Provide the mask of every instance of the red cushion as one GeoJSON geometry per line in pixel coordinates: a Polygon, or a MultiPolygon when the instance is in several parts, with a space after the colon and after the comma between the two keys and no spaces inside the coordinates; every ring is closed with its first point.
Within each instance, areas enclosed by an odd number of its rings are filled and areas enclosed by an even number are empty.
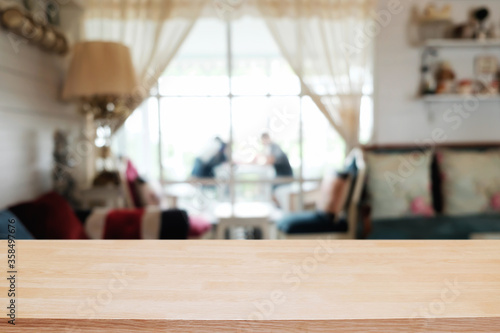
{"type": "Polygon", "coordinates": [[[134,207],[139,208],[141,207],[140,196],[138,188],[137,179],[138,181],[139,176],[138,172],[136,168],[130,160],[129,161],[128,159],[125,173],[126,177],[127,184],[134,206],[134,207]]]}
{"type": "Polygon", "coordinates": [[[203,236],[203,235],[211,229],[211,224],[209,221],[202,217],[196,216],[189,216],[189,227],[190,225],[189,233],[189,237],[195,238],[203,236]]]}
{"type": "Polygon", "coordinates": [[[45,234],[45,226],[42,220],[45,220],[47,215],[47,209],[42,205],[34,201],[30,201],[32,202],[27,202],[18,204],[9,208],[10,211],[14,213],[26,227],[35,239],[46,239],[45,234]]]}
{"type": "Polygon", "coordinates": [[[81,222],[77,218],[68,202],[61,196],[54,192],[50,192],[33,201],[19,204],[9,208],[23,223],[36,239],[88,239],[81,222]]]}
{"type": "Polygon", "coordinates": [[[141,239],[142,235],[141,228],[142,218],[144,211],[141,209],[130,209],[124,210],[113,210],[109,212],[106,218],[103,239],[141,239]]]}
{"type": "Polygon", "coordinates": [[[130,159],[129,161],[128,159],[125,174],[126,172],[126,177],[127,181],[135,181],[139,176],[137,169],[131,161],[130,159]]]}

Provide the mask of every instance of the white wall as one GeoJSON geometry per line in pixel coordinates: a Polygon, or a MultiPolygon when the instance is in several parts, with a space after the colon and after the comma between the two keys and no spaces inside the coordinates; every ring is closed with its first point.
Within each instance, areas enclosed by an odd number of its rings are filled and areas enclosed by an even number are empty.
{"type": "Polygon", "coordinates": [[[61,129],[70,131],[76,135],[81,131],[82,117],[78,115],[73,104],[64,104],[58,101],[58,97],[64,76],[64,59],[53,54],[45,53],[32,46],[21,43],[16,49],[11,42],[10,35],[4,30],[0,28],[0,209],[14,203],[32,198],[51,189],[52,152],[53,148],[53,134],[56,129],[61,129]]]}
{"type": "MultiPolygon", "coordinates": [[[[381,30],[375,40],[375,117],[373,142],[377,144],[402,143],[413,143],[417,140],[427,140],[432,138],[433,132],[441,129],[449,142],[500,141],[500,132],[497,128],[500,124],[500,103],[482,103],[477,110],[466,119],[462,118],[459,126],[457,121],[450,122],[443,119],[445,112],[454,104],[428,105],[418,98],[418,94],[420,82],[421,48],[410,45],[412,33],[410,26],[411,15],[414,5],[421,10],[431,1],[409,0],[400,0],[404,10],[399,14],[392,16],[389,25],[381,30]]],[[[456,22],[466,21],[468,9],[486,4],[490,9],[496,26],[500,26],[500,1],[496,0],[436,0],[432,2],[438,5],[451,4],[453,8],[453,17],[456,22]]],[[[441,57],[450,60],[453,64],[459,78],[472,77],[474,55],[485,52],[482,50],[470,51],[462,50],[450,52],[442,52],[441,57]]],[[[386,9],[391,0],[379,0],[378,10],[386,9]]],[[[500,47],[493,52],[500,58],[500,47]]]]}

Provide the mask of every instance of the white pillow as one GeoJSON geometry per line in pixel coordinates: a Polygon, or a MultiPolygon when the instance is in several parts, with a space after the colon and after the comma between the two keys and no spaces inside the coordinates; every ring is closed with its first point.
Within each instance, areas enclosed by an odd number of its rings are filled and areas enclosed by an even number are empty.
{"type": "Polygon", "coordinates": [[[419,150],[409,153],[366,153],[368,179],[367,182],[372,208],[372,219],[398,218],[408,216],[424,216],[429,217],[434,215],[434,210],[432,206],[431,183],[431,175],[432,151],[423,152],[419,150]]]}
{"type": "Polygon", "coordinates": [[[442,180],[442,187],[444,203],[444,214],[449,215],[460,215],[484,213],[500,212],[500,150],[478,151],[461,151],[443,150],[438,152],[438,158],[442,180]]]}

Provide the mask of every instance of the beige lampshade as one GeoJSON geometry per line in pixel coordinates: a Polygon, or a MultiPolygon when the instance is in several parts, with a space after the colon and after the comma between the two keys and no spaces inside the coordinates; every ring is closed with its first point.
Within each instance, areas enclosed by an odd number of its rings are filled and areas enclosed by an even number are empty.
{"type": "Polygon", "coordinates": [[[62,98],[66,100],[73,99],[84,99],[99,96],[121,96],[128,95],[132,93],[137,84],[134,70],[131,59],[130,52],[127,46],[118,43],[110,42],[93,41],[91,42],[82,42],[74,45],[73,56],[67,76],[62,95],[62,98]]]}

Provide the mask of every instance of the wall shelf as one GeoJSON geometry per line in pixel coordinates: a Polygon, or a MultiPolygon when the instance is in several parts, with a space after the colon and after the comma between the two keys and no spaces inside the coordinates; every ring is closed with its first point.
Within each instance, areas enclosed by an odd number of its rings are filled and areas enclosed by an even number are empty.
{"type": "Polygon", "coordinates": [[[475,97],[480,102],[500,102],[500,95],[470,95],[448,94],[442,94],[440,95],[426,95],[422,96],[423,101],[430,103],[460,103],[465,101],[470,100],[471,97],[475,97]]]}
{"type": "Polygon", "coordinates": [[[441,48],[500,48],[500,39],[479,40],[469,39],[430,39],[424,42],[424,47],[441,48]]]}

